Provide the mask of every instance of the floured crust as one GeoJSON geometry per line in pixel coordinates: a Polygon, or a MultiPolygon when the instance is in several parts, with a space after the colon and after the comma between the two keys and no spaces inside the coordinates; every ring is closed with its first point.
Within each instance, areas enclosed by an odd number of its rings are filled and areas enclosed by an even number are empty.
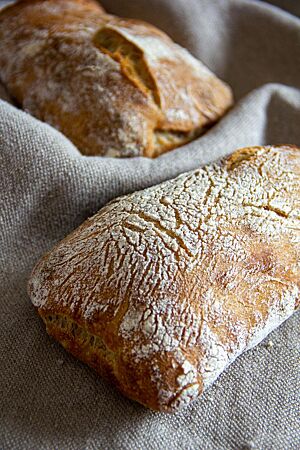
{"type": "Polygon", "coordinates": [[[291,146],[246,148],[236,152],[229,158],[188,173],[154,187],[116,199],[103,208],[60,243],[36,265],[29,283],[29,296],[46,324],[48,333],[53,336],[71,352],[117,385],[125,395],[155,410],[173,411],[186,405],[199,396],[239,354],[256,344],[291,315],[299,305],[300,243],[300,150],[291,146]]]}
{"type": "Polygon", "coordinates": [[[27,111],[63,132],[85,155],[128,156],[142,155],[153,157],[185,143],[199,135],[218,120],[232,104],[231,89],[184,49],[172,42],[170,38],[154,27],[141,21],[122,19],[106,14],[96,1],[88,0],[28,0],[16,3],[0,12],[0,78],[16,101],[27,111]]]}

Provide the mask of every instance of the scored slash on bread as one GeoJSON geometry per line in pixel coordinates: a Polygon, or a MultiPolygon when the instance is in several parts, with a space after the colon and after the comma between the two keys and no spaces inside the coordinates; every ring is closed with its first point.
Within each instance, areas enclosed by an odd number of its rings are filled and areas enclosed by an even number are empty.
{"type": "Polygon", "coordinates": [[[254,346],[285,320],[299,307],[300,241],[300,148],[282,145],[241,149],[225,159],[145,190],[121,197],[111,202],[62,241],[37,264],[29,282],[29,295],[46,325],[48,333],[56,339],[69,351],[116,385],[125,395],[155,410],[174,411],[188,404],[199,396],[224,370],[242,352],[254,346]]]}
{"type": "Polygon", "coordinates": [[[233,100],[230,88],[187,51],[175,43],[164,33],[147,23],[130,19],[122,19],[106,14],[97,2],[77,0],[27,0],[11,5],[0,12],[0,79],[6,86],[9,92],[26,111],[60,130],[86,155],[127,156],[142,156],[154,157],[189,141],[202,133],[220,119],[232,104],[233,100]]]}
{"type": "Polygon", "coordinates": [[[216,122],[220,116],[228,107],[228,102],[232,95],[224,89],[224,84],[214,76],[207,68],[194,58],[185,50],[172,42],[166,35],[155,28],[141,22],[113,18],[108,24],[97,32],[94,38],[94,42],[102,51],[106,52],[120,63],[122,72],[142,91],[151,96],[154,102],[161,111],[161,116],[158,120],[153,133],[151,145],[154,153],[148,156],[157,156],[161,151],[159,146],[164,144],[168,147],[167,139],[171,147],[178,145],[177,140],[181,144],[200,134],[210,124],[216,122]]]}

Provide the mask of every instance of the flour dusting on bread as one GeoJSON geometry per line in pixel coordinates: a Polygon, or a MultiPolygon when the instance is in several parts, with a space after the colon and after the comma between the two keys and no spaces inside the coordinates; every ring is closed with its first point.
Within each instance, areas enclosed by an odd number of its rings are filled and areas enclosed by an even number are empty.
{"type": "Polygon", "coordinates": [[[290,316],[299,305],[300,239],[300,149],[290,146],[255,147],[238,151],[228,158],[148,189],[114,200],[65,239],[38,264],[33,273],[29,288],[32,301],[46,323],[48,332],[59,340],[68,350],[103,374],[103,368],[126,395],[154,409],[171,411],[186,405],[208,387],[239,354],[255,345],[290,316]],[[90,336],[100,336],[102,351],[93,349],[92,354],[70,334],[70,325],[63,333],[55,321],[48,322],[48,314],[57,314],[75,322],[90,336]]]}
{"type": "Polygon", "coordinates": [[[96,1],[88,0],[29,0],[15,4],[0,12],[0,79],[11,95],[23,109],[61,131],[86,155],[100,155],[114,157],[126,157],[141,156],[156,157],[197,137],[222,117],[232,104],[232,94],[230,88],[187,52],[154,27],[145,23],[128,19],[122,19],[106,14],[96,1]]]}

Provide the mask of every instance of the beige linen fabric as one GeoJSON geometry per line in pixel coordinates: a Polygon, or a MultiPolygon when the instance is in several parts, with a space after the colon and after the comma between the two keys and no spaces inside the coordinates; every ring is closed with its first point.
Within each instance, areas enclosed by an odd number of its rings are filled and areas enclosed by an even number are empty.
{"type": "Polygon", "coordinates": [[[287,450],[300,448],[300,315],[296,314],[256,348],[241,356],[198,401],[183,411],[172,415],[154,413],[126,399],[92,371],[69,355],[47,335],[26,294],[26,283],[33,265],[44,252],[112,198],[159,182],[227,154],[242,146],[277,143],[300,143],[300,20],[277,8],[251,0],[104,0],[103,4],[108,11],[150,21],[165,30],[177,41],[187,47],[233,87],[237,104],[224,119],[204,136],[192,143],[154,160],[142,158],[119,160],[81,156],[73,145],[58,132],[5,102],[0,100],[0,438],[0,449],[57,449],[61,450],[82,449],[224,450],[233,449],[287,450]],[[273,346],[267,344],[271,339],[273,346]]]}

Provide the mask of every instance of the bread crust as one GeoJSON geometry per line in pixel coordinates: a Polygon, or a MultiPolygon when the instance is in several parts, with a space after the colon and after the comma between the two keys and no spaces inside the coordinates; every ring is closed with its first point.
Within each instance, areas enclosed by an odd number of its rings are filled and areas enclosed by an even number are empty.
{"type": "Polygon", "coordinates": [[[6,86],[9,92],[26,111],[62,131],[78,148],[84,155],[100,155],[125,157],[141,155],[155,157],[196,137],[222,117],[232,103],[231,89],[185,50],[171,41],[168,36],[154,27],[141,21],[119,18],[106,14],[96,1],[88,0],[28,0],[15,3],[0,12],[0,79],[6,86]]]}
{"type": "Polygon", "coordinates": [[[243,148],[226,159],[183,175],[154,187],[119,198],[111,202],[62,241],[37,264],[29,282],[29,296],[46,325],[48,332],[68,350],[115,384],[125,395],[155,410],[174,411],[188,404],[200,395],[239,354],[255,345],[290,316],[299,305],[300,241],[300,150],[291,146],[243,148]]]}

